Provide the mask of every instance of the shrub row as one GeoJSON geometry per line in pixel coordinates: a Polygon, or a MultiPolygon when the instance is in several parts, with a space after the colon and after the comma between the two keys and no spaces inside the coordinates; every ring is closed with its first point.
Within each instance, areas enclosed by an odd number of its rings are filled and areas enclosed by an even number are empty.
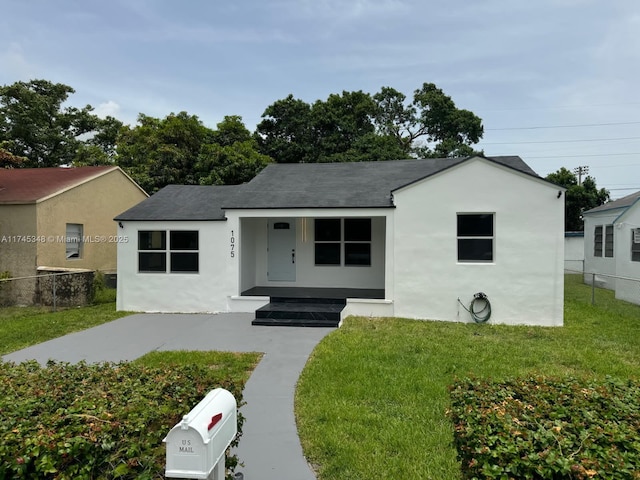
{"type": "MultiPolygon", "coordinates": [[[[225,388],[234,395],[240,406],[242,401],[242,386],[226,382],[219,383],[214,370],[200,365],[160,368],[151,368],[127,363],[90,365],[84,364],[49,363],[45,369],[34,362],[20,364],[0,363],[0,478],[25,479],[142,479],[163,478],[165,463],[165,449],[162,440],[172,427],[213,388],[225,388]]],[[[227,465],[232,472],[238,459],[227,456],[227,465]]],[[[236,445],[241,433],[242,421],[240,417],[236,445]]]]}
{"type": "Polygon", "coordinates": [[[548,378],[539,377],[495,383],[469,379],[458,381],[451,387],[451,417],[454,423],[455,444],[461,461],[463,479],[640,479],[640,383],[633,381],[623,382],[608,378],[604,381],[548,378]]]}

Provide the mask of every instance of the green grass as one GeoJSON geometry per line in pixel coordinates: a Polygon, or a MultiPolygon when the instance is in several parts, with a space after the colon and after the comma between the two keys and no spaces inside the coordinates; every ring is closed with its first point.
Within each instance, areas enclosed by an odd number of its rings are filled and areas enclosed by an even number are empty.
{"type": "Polygon", "coordinates": [[[134,363],[138,363],[148,367],[158,367],[177,366],[189,364],[207,365],[210,369],[215,370],[216,377],[240,385],[244,385],[262,357],[262,353],[245,353],[210,351],[153,351],[135,360],[134,363]]]}
{"type": "Polygon", "coordinates": [[[104,303],[87,307],[72,308],[55,312],[51,312],[47,309],[36,307],[8,307],[0,308],[0,355],[2,355],[70,333],[93,327],[130,314],[132,312],[116,312],[114,303],[104,303]]]}
{"type": "Polygon", "coordinates": [[[460,478],[460,468],[453,445],[453,427],[446,414],[449,403],[448,387],[455,378],[471,376],[496,380],[533,374],[596,377],[640,378],[640,307],[615,300],[612,292],[598,290],[596,306],[590,305],[591,288],[580,283],[580,276],[567,276],[565,298],[565,327],[557,328],[465,324],[387,319],[351,318],[319,344],[301,375],[296,394],[296,413],[300,435],[306,457],[315,468],[320,480],[388,478],[451,480],[460,478]]]}

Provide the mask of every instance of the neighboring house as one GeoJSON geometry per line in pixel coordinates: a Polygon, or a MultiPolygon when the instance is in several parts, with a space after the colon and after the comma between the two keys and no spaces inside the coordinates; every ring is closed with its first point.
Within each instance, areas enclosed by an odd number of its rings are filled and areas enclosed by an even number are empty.
{"type": "Polygon", "coordinates": [[[569,272],[578,273],[583,272],[584,266],[584,231],[570,231],[565,233],[565,271],[569,272]]]}
{"type": "Polygon", "coordinates": [[[332,307],[291,306],[294,300],[315,303],[341,297],[343,303],[336,308],[340,319],[350,314],[458,321],[471,321],[467,310],[474,294],[484,291],[492,305],[492,323],[544,325],[563,325],[564,200],[560,197],[565,190],[540,178],[518,157],[439,159],[351,163],[307,164],[272,164],[248,183],[240,186],[169,186],[115,218],[125,227],[120,231],[134,241],[118,244],[118,310],[173,312],[250,312],[258,309],[258,324],[285,324],[296,319],[326,319],[332,307]]]}
{"type": "Polygon", "coordinates": [[[595,274],[595,285],[614,290],[617,298],[638,304],[640,304],[640,191],[617,200],[612,201],[583,213],[585,225],[585,235],[584,239],[585,249],[585,281],[591,283],[595,274]]]}
{"type": "Polygon", "coordinates": [[[117,166],[90,166],[73,168],[0,169],[0,272],[8,271],[14,277],[35,276],[38,269],[68,269],[72,268],[108,271],[115,271],[116,266],[117,242],[122,240],[122,232],[112,220],[115,215],[147,198],[147,194],[117,166]]]}

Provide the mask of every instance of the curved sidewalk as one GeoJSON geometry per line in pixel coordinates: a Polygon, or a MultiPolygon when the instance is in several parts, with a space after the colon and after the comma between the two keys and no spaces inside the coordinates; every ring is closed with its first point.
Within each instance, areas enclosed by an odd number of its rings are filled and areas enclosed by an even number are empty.
{"type": "Polygon", "coordinates": [[[244,474],[244,480],[314,480],[315,478],[303,456],[296,428],[293,408],[294,392],[298,378],[313,348],[332,328],[270,327],[251,326],[252,314],[135,314],[93,328],[54,339],[4,356],[3,360],[18,362],[31,359],[44,363],[50,359],[75,363],[82,360],[92,362],[133,360],[151,351],[182,350],[214,350],[244,352],[263,352],[264,356],[245,386],[242,412],[246,420],[237,454],[245,466],[237,469],[244,474]]]}

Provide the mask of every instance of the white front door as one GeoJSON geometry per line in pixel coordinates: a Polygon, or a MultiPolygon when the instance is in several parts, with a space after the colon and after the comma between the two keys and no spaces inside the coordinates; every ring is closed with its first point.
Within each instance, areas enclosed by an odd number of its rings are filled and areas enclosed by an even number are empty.
{"type": "Polygon", "coordinates": [[[268,223],[268,281],[287,281],[292,282],[296,280],[296,234],[295,219],[291,218],[284,218],[280,219],[270,219],[268,223]]]}

